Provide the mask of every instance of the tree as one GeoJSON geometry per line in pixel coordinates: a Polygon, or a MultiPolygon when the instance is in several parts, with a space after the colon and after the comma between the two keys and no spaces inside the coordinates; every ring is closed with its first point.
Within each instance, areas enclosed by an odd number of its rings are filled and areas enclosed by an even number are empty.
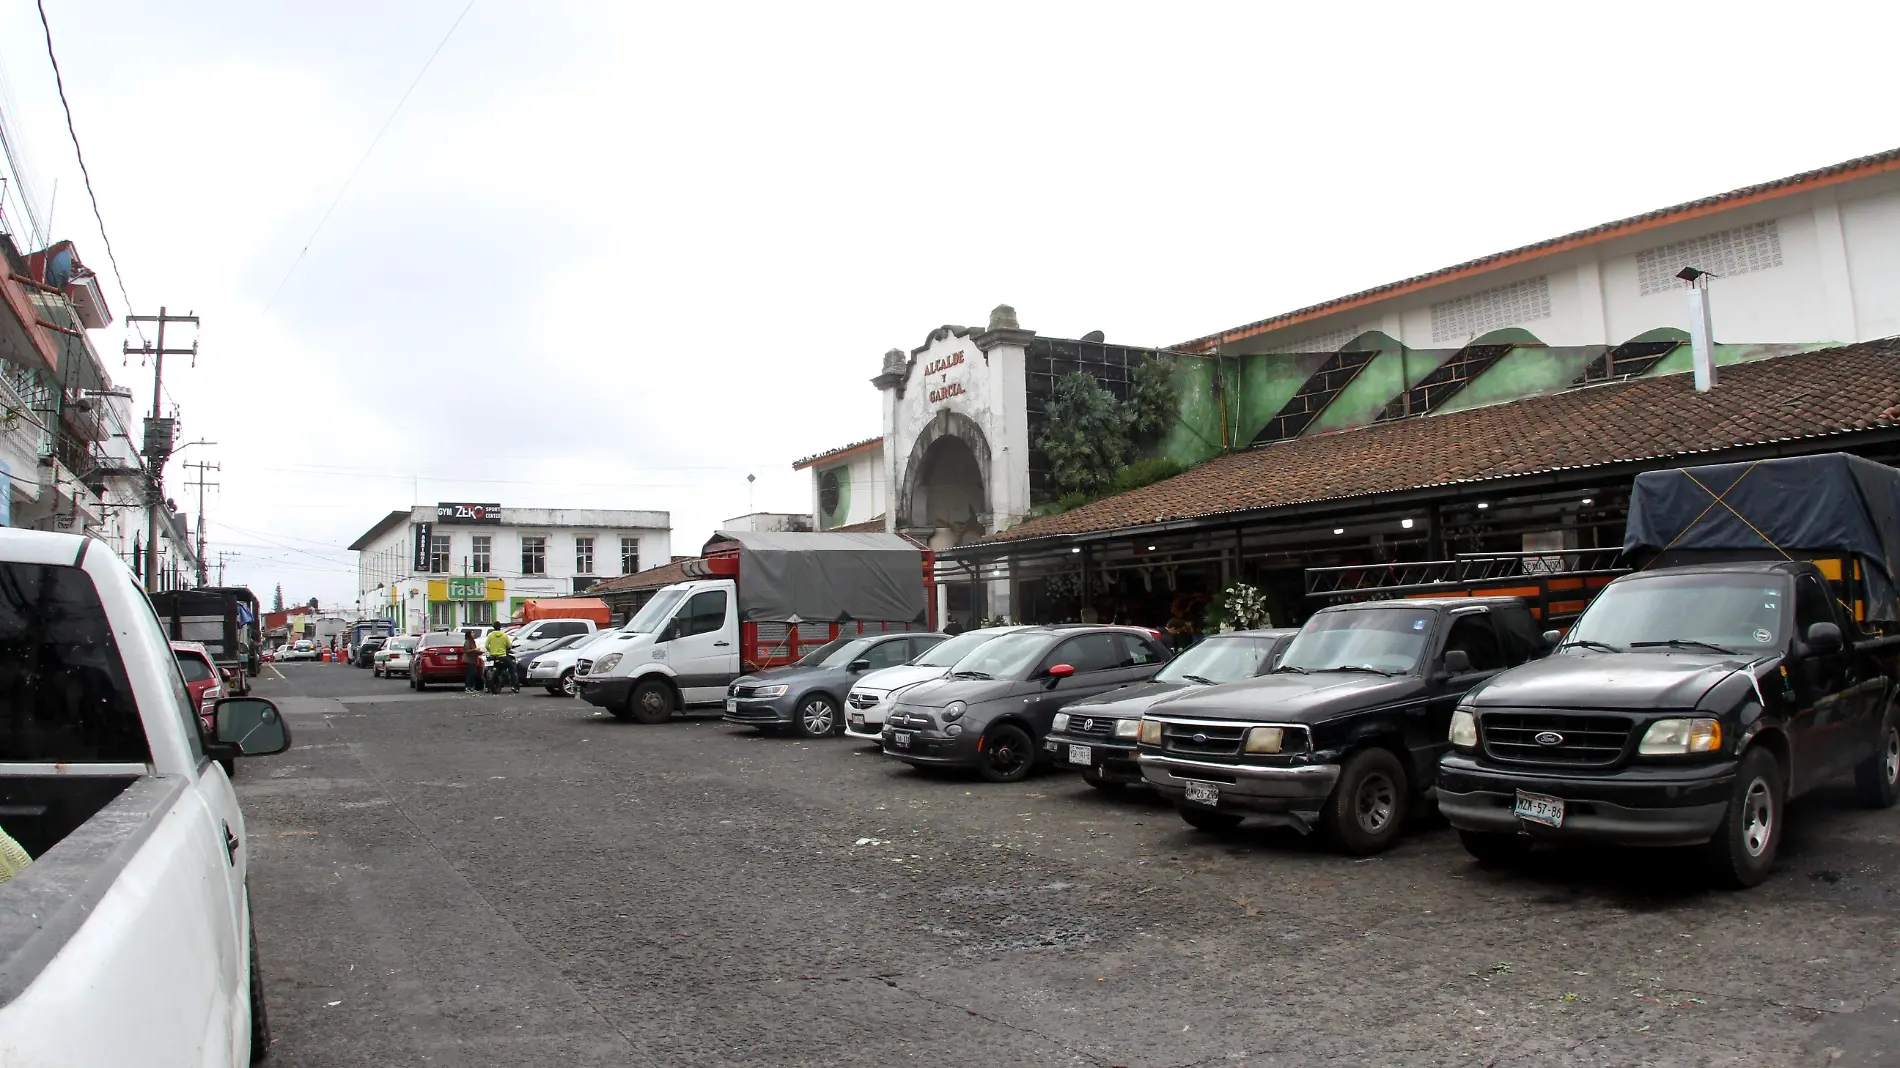
{"type": "Polygon", "coordinates": [[[284,611],[283,589],[281,583],[276,585],[273,597],[272,612],[276,612],[280,613],[284,611]]]}
{"type": "Polygon", "coordinates": [[[312,597],[307,603],[309,608],[314,612],[318,610],[319,606],[318,597],[312,597]]]}
{"type": "Polygon", "coordinates": [[[1145,355],[1132,374],[1126,402],[1127,430],[1135,445],[1144,448],[1158,443],[1172,425],[1177,415],[1179,397],[1171,363],[1150,354],[1145,355]]]}
{"type": "Polygon", "coordinates": [[[1124,466],[1131,448],[1122,405],[1088,373],[1078,371],[1063,375],[1056,383],[1046,410],[1047,422],[1037,443],[1049,461],[1053,479],[1063,491],[1097,494],[1109,488],[1117,470],[1124,466]]]}

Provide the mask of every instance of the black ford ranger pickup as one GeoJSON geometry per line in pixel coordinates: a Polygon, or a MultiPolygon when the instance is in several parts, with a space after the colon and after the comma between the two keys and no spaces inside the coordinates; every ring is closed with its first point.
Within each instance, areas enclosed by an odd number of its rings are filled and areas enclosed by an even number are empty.
{"type": "Polygon", "coordinates": [[[1540,655],[1546,648],[1523,601],[1506,597],[1448,597],[1379,601],[1330,607],[1309,618],[1268,675],[1177,696],[1145,714],[1139,727],[1138,763],[1150,785],[1175,802],[1184,820],[1202,830],[1228,830],[1249,816],[1267,816],[1302,830],[1322,829],[1346,852],[1370,855],[1395,842],[1413,804],[1431,789],[1454,706],[1467,691],[1506,668],[1540,655]]]}
{"type": "Polygon", "coordinates": [[[1865,805],[1892,806],[1900,776],[1900,719],[1896,719],[1893,639],[1867,639],[1814,562],[1779,560],[1659,568],[1620,577],[1598,594],[1552,656],[1495,676],[1458,704],[1438,778],[1438,804],[1473,856],[1492,861],[1523,852],[1537,839],[1702,848],[1717,880],[1735,886],[1754,886],[1767,876],[1785,827],[1784,802],[1851,771],[1865,805]]]}

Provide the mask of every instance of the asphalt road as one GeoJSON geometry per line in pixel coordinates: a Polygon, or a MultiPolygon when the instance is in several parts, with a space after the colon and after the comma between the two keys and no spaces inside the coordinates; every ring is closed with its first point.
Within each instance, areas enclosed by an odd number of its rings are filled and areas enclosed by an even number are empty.
{"type": "Polygon", "coordinates": [[[1377,859],[1344,859],[1287,831],[1245,829],[1225,838],[1192,831],[1168,808],[1141,798],[1109,799],[1065,774],[1004,786],[920,775],[846,739],[805,743],[700,719],[653,727],[616,723],[583,703],[531,691],[498,697],[412,692],[348,666],[294,664],[257,688],[284,708],[296,736],[292,751],[239,766],[251,846],[254,907],[280,1065],[1284,1065],[1318,1063],[1539,1065],[1900,1063],[1900,812],[1855,811],[1843,792],[1794,805],[1780,871],[1754,892],[1710,892],[1677,857],[1641,852],[1542,853],[1503,871],[1469,862],[1449,830],[1429,824],[1377,859]]]}

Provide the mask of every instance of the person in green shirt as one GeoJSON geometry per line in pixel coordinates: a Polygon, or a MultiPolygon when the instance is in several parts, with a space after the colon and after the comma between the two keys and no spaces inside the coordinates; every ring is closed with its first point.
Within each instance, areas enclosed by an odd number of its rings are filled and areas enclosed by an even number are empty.
{"type": "Polygon", "coordinates": [[[2,829],[0,829],[0,884],[4,884],[31,864],[33,859],[23,848],[2,829]]]}
{"type": "Polygon", "coordinates": [[[489,632],[484,641],[484,650],[487,655],[505,675],[515,690],[519,689],[520,681],[517,676],[515,662],[511,654],[513,642],[511,637],[504,631],[498,627],[489,632]]]}

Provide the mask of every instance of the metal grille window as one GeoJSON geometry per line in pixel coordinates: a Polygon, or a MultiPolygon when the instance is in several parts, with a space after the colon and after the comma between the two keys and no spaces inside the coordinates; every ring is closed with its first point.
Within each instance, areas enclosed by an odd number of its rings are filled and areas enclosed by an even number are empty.
{"type": "Polygon", "coordinates": [[[521,543],[521,571],[523,575],[542,575],[546,573],[546,538],[542,536],[523,536],[521,543]]]}
{"type": "Polygon", "coordinates": [[[450,537],[446,535],[432,535],[430,539],[429,552],[429,573],[445,574],[450,571],[450,537]]]}
{"type": "Polygon", "coordinates": [[[594,569],[594,538],[590,536],[576,538],[576,574],[587,575],[592,574],[594,569]]]}
{"type": "Polygon", "coordinates": [[[621,537],[620,542],[621,564],[621,574],[635,574],[639,569],[639,562],[638,539],[630,537],[621,537]]]}
{"type": "Polygon", "coordinates": [[[455,625],[456,603],[451,601],[431,601],[429,605],[430,626],[432,630],[445,631],[453,629],[455,625]]]}
{"type": "Polygon", "coordinates": [[[1547,277],[1540,276],[1437,303],[1431,306],[1432,336],[1435,342],[1467,340],[1492,330],[1548,318],[1552,315],[1547,277]]]}
{"type": "Polygon", "coordinates": [[[1349,326],[1325,333],[1311,336],[1283,346],[1276,345],[1274,350],[1292,353],[1335,353],[1365,332],[1367,328],[1359,326],[1349,326]]]}
{"type": "Polygon", "coordinates": [[[492,536],[486,535],[476,535],[472,537],[471,568],[473,573],[482,574],[490,573],[492,566],[492,536]]]}
{"type": "Polygon", "coordinates": [[[487,601],[473,601],[467,603],[466,623],[470,625],[493,625],[495,618],[494,603],[487,601]]]}
{"type": "Polygon", "coordinates": [[[1777,267],[1784,263],[1777,223],[1770,220],[1642,251],[1637,255],[1639,294],[1649,295],[1682,289],[1686,284],[1675,276],[1682,268],[1693,266],[1722,278],[1777,267]]]}

